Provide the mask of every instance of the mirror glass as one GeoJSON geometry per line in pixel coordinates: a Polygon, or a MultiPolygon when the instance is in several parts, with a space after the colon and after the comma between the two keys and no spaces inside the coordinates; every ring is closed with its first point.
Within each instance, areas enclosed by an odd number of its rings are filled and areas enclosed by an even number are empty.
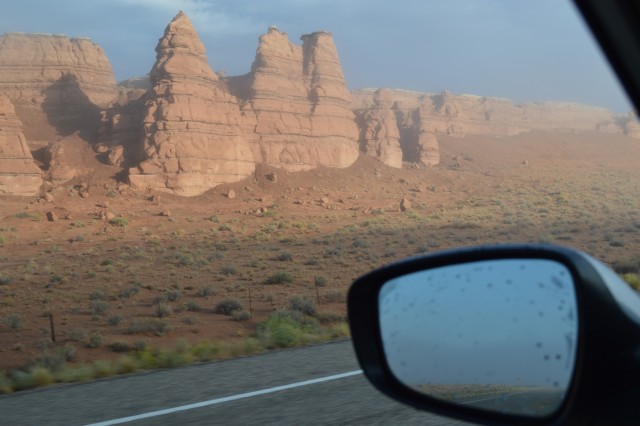
{"type": "Polygon", "coordinates": [[[442,400],[497,412],[538,417],[550,415],[560,407],[570,384],[575,363],[578,331],[578,314],[573,280],[570,271],[561,263],[543,259],[501,259],[467,263],[431,269],[398,277],[384,284],[379,295],[379,315],[383,346],[391,371],[399,381],[417,391],[442,400]]]}

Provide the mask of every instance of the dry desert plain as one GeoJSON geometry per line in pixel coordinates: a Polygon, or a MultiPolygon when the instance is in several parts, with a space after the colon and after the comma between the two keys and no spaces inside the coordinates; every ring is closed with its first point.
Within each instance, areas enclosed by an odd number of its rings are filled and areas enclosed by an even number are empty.
{"type": "MultiPolygon", "coordinates": [[[[188,198],[168,194],[139,192],[120,186],[110,175],[110,169],[96,161],[91,179],[73,181],[55,189],[49,201],[36,197],[0,196],[0,368],[8,371],[36,363],[59,369],[61,361],[79,367],[100,360],[118,360],[128,353],[162,353],[164,347],[187,356],[156,361],[156,366],[179,365],[186,361],[236,355],[346,335],[345,294],[352,280],[368,270],[403,257],[459,246],[499,242],[538,242],[564,244],[584,250],[625,272],[640,271],[640,142],[621,135],[532,132],[512,137],[441,138],[441,164],[435,167],[394,169],[364,155],[349,168],[292,173],[259,165],[253,177],[188,198]],[[278,336],[267,336],[266,319],[283,309],[296,311],[297,319],[306,325],[302,334],[287,328],[278,336]],[[237,301],[242,305],[231,315],[225,315],[225,305],[232,311],[237,301]],[[401,212],[401,199],[409,200],[410,207],[401,212]],[[55,342],[51,341],[51,319],[55,330],[55,342]],[[58,218],[53,222],[46,218],[51,211],[58,218]],[[87,198],[79,196],[87,188],[87,198]]],[[[135,366],[110,367],[103,363],[104,375],[133,370],[135,366]]]]}

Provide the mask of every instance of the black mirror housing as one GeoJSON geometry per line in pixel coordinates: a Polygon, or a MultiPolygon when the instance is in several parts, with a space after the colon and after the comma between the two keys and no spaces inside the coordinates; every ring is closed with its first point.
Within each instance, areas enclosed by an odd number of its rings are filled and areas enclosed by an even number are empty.
{"type": "Polygon", "coordinates": [[[354,347],[359,362],[366,376],[380,391],[393,398],[416,408],[464,420],[487,424],[503,425],[596,424],[637,424],[636,395],[640,390],[640,298],[612,271],[591,256],[575,250],[557,246],[524,244],[472,247],[411,258],[381,268],[365,275],[354,282],[348,294],[348,313],[354,347]],[[577,341],[572,379],[557,408],[548,415],[538,417],[502,413],[444,400],[418,391],[397,378],[385,351],[381,327],[379,300],[384,284],[411,274],[451,266],[506,259],[517,260],[548,260],[563,266],[570,273],[577,309],[577,341]]]}

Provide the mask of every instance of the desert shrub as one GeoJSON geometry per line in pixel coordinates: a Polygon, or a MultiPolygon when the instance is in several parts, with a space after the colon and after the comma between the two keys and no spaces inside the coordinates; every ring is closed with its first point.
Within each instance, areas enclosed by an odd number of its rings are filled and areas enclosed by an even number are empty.
{"type": "Polygon", "coordinates": [[[176,301],[182,297],[182,293],[178,290],[172,290],[167,293],[167,299],[170,301],[176,301]]]}
{"type": "Polygon", "coordinates": [[[636,273],[640,273],[640,259],[637,259],[624,259],[613,261],[612,268],[619,274],[636,273]]]}
{"type": "Polygon", "coordinates": [[[292,276],[289,273],[282,271],[271,275],[266,279],[264,283],[269,285],[272,284],[291,283],[293,280],[292,276]]]}
{"type": "Polygon", "coordinates": [[[211,296],[215,294],[215,290],[214,289],[211,285],[208,285],[198,290],[197,295],[203,297],[207,297],[211,296]]]}
{"type": "Polygon", "coordinates": [[[364,241],[360,239],[356,239],[352,244],[352,247],[356,248],[360,248],[367,247],[367,243],[364,241]]]}
{"type": "Polygon", "coordinates": [[[237,268],[233,265],[225,265],[221,270],[222,274],[227,275],[235,275],[238,273],[237,268]]]}
{"type": "Polygon", "coordinates": [[[111,315],[107,320],[107,324],[112,326],[116,326],[120,324],[122,322],[123,318],[122,316],[118,315],[111,315]]]}
{"type": "Polygon", "coordinates": [[[158,336],[163,336],[171,330],[171,326],[166,322],[160,319],[147,318],[147,319],[136,320],[127,328],[126,333],[129,334],[142,334],[158,336]]]}
{"type": "Polygon", "coordinates": [[[636,290],[640,290],[640,274],[634,273],[627,273],[622,275],[622,277],[630,286],[636,290]]]}
{"type": "Polygon", "coordinates": [[[13,391],[13,387],[12,382],[6,375],[3,371],[0,371],[0,394],[7,394],[12,392],[13,391]]]}
{"type": "Polygon", "coordinates": [[[117,227],[121,227],[123,228],[127,226],[128,225],[128,221],[126,218],[119,216],[121,217],[116,217],[110,220],[109,223],[117,227]]]}
{"type": "Polygon", "coordinates": [[[103,360],[99,360],[92,363],[91,367],[91,371],[94,378],[102,378],[111,376],[115,374],[116,372],[113,364],[108,361],[103,360]]]}
{"type": "Polygon", "coordinates": [[[36,366],[29,371],[31,384],[33,387],[37,387],[49,385],[54,382],[54,377],[51,371],[45,367],[40,366],[36,366]]]}
{"type": "Polygon", "coordinates": [[[2,323],[7,327],[15,331],[20,329],[24,327],[24,323],[20,314],[11,313],[3,317],[2,323]]]}
{"type": "Polygon", "coordinates": [[[315,285],[319,287],[323,287],[327,285],[328,281],[327,277],[323,276],[316,276],[314,280],[315,285]]]}
{"type": "Polygon", "coordinates": [[[269,316],[269,318],[258,325],[257,332],[258,337],[264,342],[267,347],[274,348],[281,348],[297,346],[309,340],[310,336],[318,331],[318,322],[314,319],[306,317],[299,312],[287,311],[277,311],[269,316]]]}
{"type": "Polygon", "coordinates": [[[336,313],[330,312],[320,312],[322,313],[317,313],[315,317],[316,317],[321,324],[329,324],[343,322],[345,321],[345,317],[342,315],[336,313]]]}
{"type": "Polygon", "coordinates": [[[316,258],[309,258],[311,259],[307,259],[304,263],[304,265],[312,266],[317,265],[320,263],[316,258]]]}
{"type": "Polygon", "coordinates": [[[155,306],[155,313],[157,317],[162,318],[171,315],[172,311],[172,307],[164,303],[160,303],[156,305],[155,306]]]}
{"type": "Polygon", "coordinates": [[[78,342],[84,340],[87,334],[87,331],[83,329],[75,329],[71,331],[65,332],[64,333],[69,340],[78,342]]]}
{"type": "Polygon", "coordinates": [[[328,303],[346,302],[346,295],[344,291],[340,290],[332,290],[334,291],[330,291],[323,295],[322,300],[328,303]]]}
{"type": "Polygon", "coordinates": [[[197,322],[195,317],[189,316],[182,319],[182,322],[187,325],[193,325],[197,322]]]}
{"type": "Polygon", "coordinates": [[[231,315],[233,320],[240,322],[243,322],[248,320],[252,317],[250,312],[246,310],[234,310],[231,315]]]}
{"type": "Polygon", "coordinates": [[[130,352],[132,349],[131,345],[125,342],[121,341],[115,341],[110,344],[109,347],[113,352],[119,353],[130,352]]]}
{"type": "Polygon", "coordinates": [[[315,301],[311,298],[299,296],[292,296],[289,300],[289,308],[294,311],[300,312],[306,315],[313,316],[316,314],[316,308],[315,301]]]}
{"type": "Polygon", "coordinates": [[[127,299],[139,293],[140,289],[140,285],[134,285],[125,289],[121,290],[118,294],[119,297],[123,299],[127,299]]]}
{"type": "Polygon", "coordinates": [[[276,257],[278,261],[291,261],[292,259],[292,255],[290,252],[286,251],[282,251],[276,257]]]}
{"type": "Polygon", "coordinates": [[[100,332],[94,331],[89,334],[86,344],[88,348],[98,348],[102,346],[104,342],[104,338],[100,332]]]}
{"type": "Polygon", "coordinates": [[[93,291],[89,294],[89,299],[93,301],[99,300],[101,301],[105,301],[108,299],[108,295],[106,290],[104,289],[101,289],[93,291]]]}
{"type": "Polygon", "coordinates": [[[93,300],[90,304],[90,310],[93,316],[99,317],[104,315],[108,310],[109,309],[109,305],[106,301],[102,300],[93,300]]]}
{"type": "Polygon", "coordinates": [[[188,301],[185,305],[185,309],[188,311],[193,312],[197,312],[201,310],[201,308],[199,304],[193,301],[188,301]]]}
{"type": "Polygon", "coordinates": [[[234,311],[238,311],[243,309],[243,305],[238,299],[232,298],[227,298],[218,303],[214,309],[215,314],[220,314],[228,316],[232,315],[234,311]]]}
{"type": "Polygon", "coordinates": [[[19,370],[13,373],[12,377],[13,385],[14,390],[24,390],[32,388],[33,386],[31,375],[26,371],[19,370]]]}

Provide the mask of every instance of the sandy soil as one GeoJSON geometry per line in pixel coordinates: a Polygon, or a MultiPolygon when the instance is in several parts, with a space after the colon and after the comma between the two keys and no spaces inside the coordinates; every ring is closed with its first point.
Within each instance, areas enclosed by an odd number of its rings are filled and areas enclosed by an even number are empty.
{"type": "Polygon", "coordinates": [[[559,243],[583,249],[612,264],[635,265],[640,241],[640,167],[640,142],[619,135],[534,133],[511,138],[444,138],[441,142],[443,163],[435,169],[392,169],[366,157],[344,170],[321,169],[296,174],[260,166],[252,178],[190,198],[122,189],[113,177],[118,170],[94,161],[92,179],[78,179],[56,188],[52,204],[36,198],[0,196],[0,368],[19,367],[45,351],[71,343],[77,348],[79,362],[118,356],[110,346],[117,342],[171,346],[180,339],[193,343],[203,339],[235,339],[249,336],[271,312],[287,306],[292,295],[307,296],[319,301],[318,311],[345,315],[344,296],[351,281],[365,271],[405,256],[463,245],[482,243],[536,241],[559,243]],[[135,320],[158,318],[158,302],[172,311],[160,319],[174,328],[162,338],[145,332],[130,333],[135,320]],[[214,313],[215,304],[228,297],[238,298],[254,316],[243,323],[214,313]],[[282,271],[294,278],[291,283],[265,284],[266,278],[282,271]],[[101,218],[108,211],[127,220],[119,226],[101,218]],[[88,342],[95,333],[103,337],[99,348],[88,348],[88,342]],[[6,318],[19,316],[23,326],[12,330],[6,318]],[[403,196],[411,200],[411,209],[403,212],[398,207],[403,196]],[[50,317],[55,325],[56,343],[51,343],[50,317]],[[89,197],[81,198],[81,184],[88,185],[89,197]],[[326,286],[315,287],[317,276],[326,278],[326,286]],[[59,220],[47,221],[47,212],[53,212],[59,220]],[[276,183],[265,176],[275,171],[276,183]],[[231,188],[236,198],[225,196],[231,188]]]}

